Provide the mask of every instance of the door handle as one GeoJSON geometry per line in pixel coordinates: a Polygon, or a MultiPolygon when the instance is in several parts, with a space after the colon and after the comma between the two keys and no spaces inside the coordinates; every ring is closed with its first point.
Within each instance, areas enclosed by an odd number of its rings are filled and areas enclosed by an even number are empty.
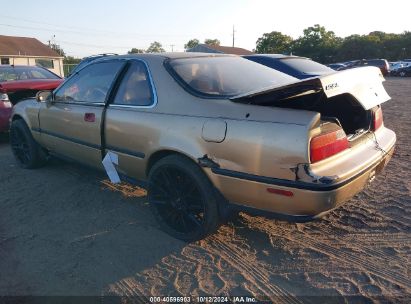
{"type": "Polygon", "coordinates": [[[84,121],[89,122],[95,122],[95,113],[85,113],[84,116],[84,121]]]}

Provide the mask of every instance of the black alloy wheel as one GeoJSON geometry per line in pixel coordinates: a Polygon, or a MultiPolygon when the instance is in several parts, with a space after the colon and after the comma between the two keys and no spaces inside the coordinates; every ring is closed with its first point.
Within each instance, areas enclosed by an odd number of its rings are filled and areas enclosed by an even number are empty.
{"type": "Polygon", "coordinates": [[[217,204],[217,199],[214,188],[208,179],[199,167],[191,161],[179,155],[173,155],[164,158],[154,165],[149,175],[149,187],[148,198],[154,214],[158,220],[163,230],[175,237],[185,241],[192,241],[200,239],[212,232],[218,227],[219,219],[217,204]]]}
{"type": "Polygon", "coordinates": [[[47,158],[45,152],[37,143],[34,139],[29,129],[24,121],[20,119],[12,122],[10,130],[10,139],[11,149],[13,154],[18,162],[23,168],[30,169],[36,168],[41,166],[45,163],[47,158]]]}
{"type": "Polygon", "coordinates": [[[18,161],[24,166],[29,164],[31,160],[30,149],[26,138],[22,132],[19,128],[15,128],[11,130],[10,138],[10,142],[13,153],[18,161]]]}

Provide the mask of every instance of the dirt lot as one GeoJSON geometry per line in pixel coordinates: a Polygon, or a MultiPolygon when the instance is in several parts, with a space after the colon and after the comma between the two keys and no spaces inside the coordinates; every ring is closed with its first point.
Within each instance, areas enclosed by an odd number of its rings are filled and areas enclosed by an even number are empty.
{"type": "Polygon", "coordinates": [[[376,179],[367,190],[321,220],[304,224],[294,224],[241,214],[238,220],[221,228],[218,233],[200,242],[189,245],[171,238],[159,230],[147,206],[143,191],[125,186],[112,189],[104,176],[75,165],[55,160],[42,169],[27,171],[16,166],[5,137],[0,144],[0,295],[115,295],[136,296],[185,295],[205,295],[254,296],[260,299],[269,297],[276,302],[292,303],[345,302],[411,302],[411,135],[411,79],[388,79],[385,85],[393,99],[384,105],[385,124],[397,132],[398,144],[393,159],[381,176],[376,179]]]}

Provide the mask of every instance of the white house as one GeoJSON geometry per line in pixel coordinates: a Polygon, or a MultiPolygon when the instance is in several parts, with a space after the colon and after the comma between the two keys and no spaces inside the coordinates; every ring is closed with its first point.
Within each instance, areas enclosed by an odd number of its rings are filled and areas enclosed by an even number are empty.
{"type": "Polygon", "coordinates": [[[44,67],[64,78],[63,65],[63,56],[60,55],[52,49],[35,38],[21,37],[17,37],[0,35],[0,65],[35,65],[44,67]]]}

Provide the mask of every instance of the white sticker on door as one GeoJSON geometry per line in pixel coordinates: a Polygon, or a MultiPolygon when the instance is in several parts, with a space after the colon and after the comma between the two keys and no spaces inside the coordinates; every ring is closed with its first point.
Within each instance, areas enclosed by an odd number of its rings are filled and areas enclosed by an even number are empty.
{"type": "Polygon", "coordinates": [[[111,182],[116,184],[121,182],[119,175],[114,165],[118,165],[118,155],[110,151],[108,151],[102,162],[102,163],[111,182]]]}

